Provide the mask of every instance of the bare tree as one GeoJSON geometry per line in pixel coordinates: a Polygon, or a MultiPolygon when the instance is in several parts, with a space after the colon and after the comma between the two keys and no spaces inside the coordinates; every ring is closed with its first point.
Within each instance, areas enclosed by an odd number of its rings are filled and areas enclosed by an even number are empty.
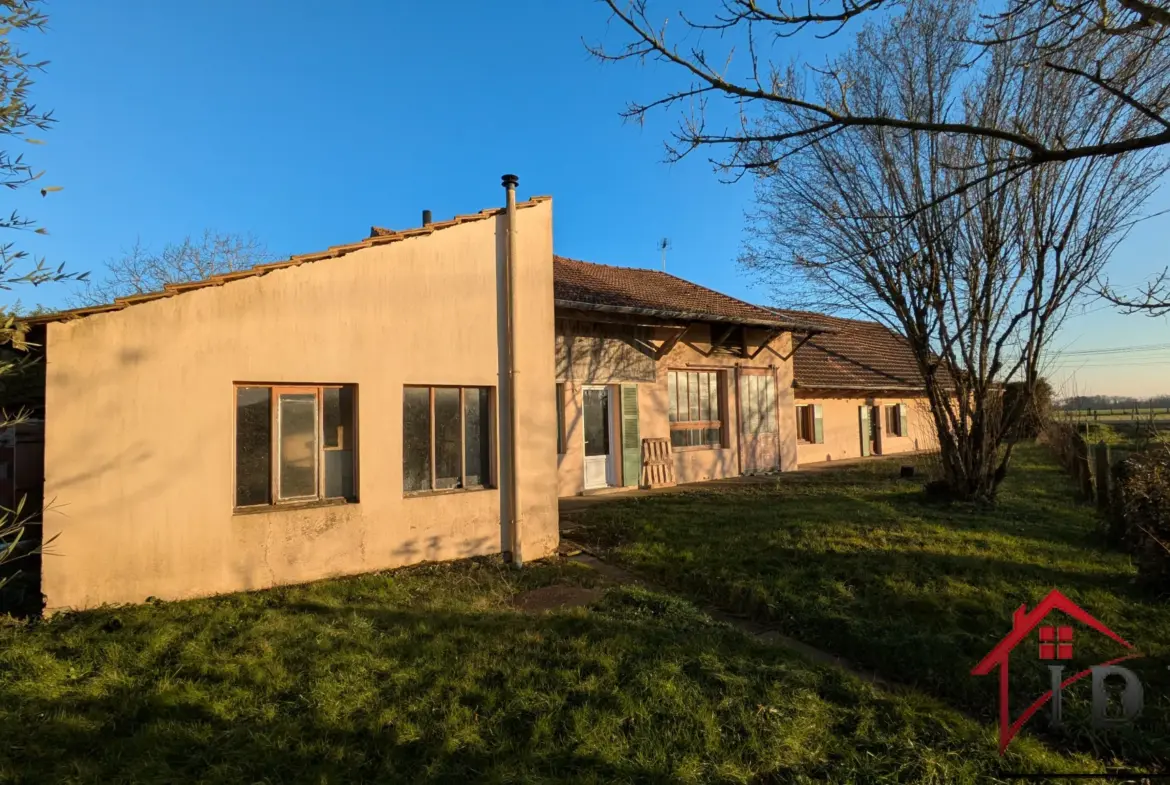
{"type": "Polygon", "coordinates": [[[257,239],[248,234],[224,233],[206,230],[200,238],[188,237],[177,243],[166,244],[157,254],[137,241],[120,256],[107,262],[102,277],[87,282],[83,290],[74,296],[74,304],[79,306],[109,303],[118,297],[160,291],[167,285],[204,279],[213,275],[247,269],[268,260],[267,249],[257,239]]]}
{"type": "MultiPolygon", "coordinates": [[[[884,322],[906,336],[922,374],[938,433],[942,469],[951,493],[963,499],[991,500],[1007,469],[1019,421],[1036,395],[1046,349],[1072,304],[1090,291],[1114,247],[1132,224],[1165,167],[1149,152],[1078,159],[1005,172],[998,164],[1015,142],[993,136],[920,134],[881,124],[808,138],[786,164],[758,181],[759,213],[742,263],[789,297],[796,281],[823,307],[847,309],[884,322]],[[1009,381],[1023,386],[1011,398],[1014,411],[1003,412],[1003,385],[1009,381]]],[[[1013,43],[991,50],[978,84],[968,79],[966,41],[977,24],[964,0],[923,0],[909,3],[903,13],[865,30],[825,80],[851,86],[828,108],[874,115],[887,112],[927,126],[955,113],[966,125],[988,127],[1016,122],[1064,139],[1083,139],[1083,79],[1060,69],[1018,69],[1016,48],[1034,49],[1039,31],[1013,33],[1013,43]]],[[[802,127],[811,121],[802,108],[779,103],[761,121],[757,129],[802,127]]],[[[1097,133],[1109,134],[1130,121],[1125,112],[1095,119],[1097,133]]]]}
{"type": "MultiPolygon", "coordinates": [[[[889,102],[865,105],[856,100],[856,77],[832,61],[822,65],[780,62],[784,47],[808,32],[820,38],[837,35],[861,18],[882,19],[905,12],[909,0],[808,0],[720,0],[711,16],[699,19],[664,12],[652,22],[649,0],[604,0],[625,40],[617,46],[589,45],[592,54],[605,61],[648,60],[664,63],[679,80],[678,87],[650,100],[630,103],[623,116],[641,121],[654,109],[682,109],[681,125],[667,144],[668,160],[677,160],[698,149],[714,148],[712,162],[735,175],[774,168],[806,146],[855,128],[894,129],[981,141],[985,152],[994,151],[994,166],[983,173],[989,177],[1048,163],[1115,155],[1128,151],[1156,148],[1170,142],[1170,72],[1167,68],[1170,13],[1163,0],[1001,0],[962,32],[959,76],[973,84],[985,79],[991,67],[1045,71],[1067,77],[1066,89],[1079,95],[1078,115],[1085,124],[1071,139],[1051,124],[1030,122],[1009,113],[979,118],[956,107],[927,116],[902,112],[889,102]],[[739,121],[730,130],[708,128],[708,102],[725,100],[739,121]],[[761,125],[758,118],[770,110],[774,122],[761,125]]],[[[954,187],[972,189],[979,178],[968,178],[954,187]]],[[[1048,96],[1032,94],[1026,100],[1043,103],[1048,96]]]]}

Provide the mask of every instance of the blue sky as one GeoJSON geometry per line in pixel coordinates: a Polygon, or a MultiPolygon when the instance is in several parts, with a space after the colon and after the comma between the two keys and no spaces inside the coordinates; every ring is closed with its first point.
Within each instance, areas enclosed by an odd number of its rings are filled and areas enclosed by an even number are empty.
{"type": "MultiPolygon", "coordinates": [[[[401,229],[419,224],[421,209],[430,208],[438,219],[501,203],[500,174],[519,174],[522,195],[553,194],[557,253],[619,265],[657,266],[659,239],[669,237],[669,271],[748,300],[765,298],[736,268],[751,185],[723,185],[702,158],[664,165],[662,141],[675,119],[661,114],[643,127],[624,123],[617,115],[628,99],[656,97],[672,75],[660,66],[603,65],[589,58],[580,39],[618,41],[620,30],[607,34],[607,10],[589,0],[452,0],[443,4],[350,0],[339,3],[203,0],[193,3],[55,0],[47,5],[52,29],[27,41],[27,49],[52,62],[34,89],[38,104],[54,109],[59,123],[29,155],[63,191],[43,200],[31,190],[17,192],[14,205],[39,220],[51,235],[29,238],[25,248],[76,270],[94,269],[138,239],[156,247],[208,229],[254,233],[276,254],[302,253],[363,238],[372,223],[401,229]]],[[[1065,391],[1148,395],[1170,391],[1170,352],[1098,360],[1062,358],[1054,377],[1065,391]]],[[[1170,320],[1117,316],[1103,308],[1071,320],[1060,346],[1073,349],[1165,343],[1170,337],[1170,320]]],[[[1125,243],[1114,264],[1115,280],[1129,286],[1165,265],[1170,215],[1146,223],[1125,243]]],[[[64,307],[68,293],[61,287],[19,293],[25,302],[64,307]]],[[[799,54],[817,56],[822,51],[804,42],[799,54]]],[[[1170,193],[1160,193],[1156,206],[1170,206],[1170,193]]]]}

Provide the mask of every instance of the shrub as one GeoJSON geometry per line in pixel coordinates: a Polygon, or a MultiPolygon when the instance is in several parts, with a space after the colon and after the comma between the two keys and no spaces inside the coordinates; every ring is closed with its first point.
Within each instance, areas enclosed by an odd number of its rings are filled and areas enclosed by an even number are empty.
{"type": "Polygon", "coordinates": [[[1132,455],[1124,461],[1116,475],[1124,523],[1123,544],[1134,556],[1141,578],[1158,589],[1170,591],[1170,444],[1161,443],[1152,445],[1146,450],[1132,455]]]}

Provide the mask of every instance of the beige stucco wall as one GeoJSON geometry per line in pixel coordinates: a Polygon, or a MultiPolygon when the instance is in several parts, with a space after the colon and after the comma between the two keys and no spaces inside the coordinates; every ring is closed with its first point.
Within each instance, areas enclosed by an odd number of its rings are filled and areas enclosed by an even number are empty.
{"type": "MultiPolygon", "coordinates": [[[[427,235],[93,316],[49,326],[47,341],[46,499],[45,536],[57,538],[44,562],[43,587],[50,609],[201,595],[299,582],[417,562],[500,552],[504,548],[499,489],[403,498],[403,384],[438,384],[498,387],[497,288],[506,218],[498,216],[439,230],[427,235]],[[234,382],[259,383],[344,383],[357,385],[357,504],[233,515],[234,382]]],[[[553,375],[552,205],[544,202],[519,210],[517,313],[522,557],[529,560],[549,554],[557,545],[555,445],[555,409],[547,388],[553,375]]]]}
{"type": "MultiPolygon", "coordinates": [[[[888,455],[937,448],[937,442],[927,400],[923,397],[891,397],[857,398],[835,397],[810,391],[799,391],[794,404],[821,404],[822,410],[824,444],[797,442],[796,446],[798,462],[802,464],[861,457],[861,445],[859,409],[862,405],[879,406],[906,404],[908,409],[908,435],[899,437],[886,433],[884,413],[880,425],[879,454],[888,455]]],[[[790,415],[795,428],[795,413],[790,415]]]]}
{"type": "MultiPolygon", "coordinates": [[[[735,367],[770,369],[775,373],[778,408],[778,432],[779,466],[782,471],[792,470],[797,466],[792,390],[791,335],[780,335],[753,360],[725,355],[710,355],[711,329],[705,325],[694,325],[669,353],[655,363],[655,382],[637,382],[639,393],[639,431],[642,438],[670,438],[667,373],[671,370],[724,370],[728,447],[717,449],[693,449],[674,452],[676,482],[693,482],[737,476],[744,470],[739,452],[740,432],[735,393],[735,367]]],[[[633,382],[622,378],[622,373],[602,360],[584,374],[580,363],[573,364],[579,378],[569,378],[575,372],[562,367],[559,380],[564,383],[565,427],[564,453],[558,456],[558,492],[560,496],[574,496],[583,493],[584,434],[581,413],[584,385],[596,383],[633,382]]],[[[766,337],[763,330],[753,330],[748,333],[750,353],[766,337]]],[[[658,343],[671,335],[670,329],[655,332],[654,339],[658,343]]]]}

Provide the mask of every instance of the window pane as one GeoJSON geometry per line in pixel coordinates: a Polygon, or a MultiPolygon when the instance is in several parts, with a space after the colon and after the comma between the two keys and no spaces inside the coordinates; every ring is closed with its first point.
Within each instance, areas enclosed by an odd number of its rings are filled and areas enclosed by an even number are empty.
{"type": "Polygon", "coordinates": [[[266,387],[239,387],[237,391],[236,436],[236,506],[245,506],[269,503],[271,459],[270,416],[270,389],[266,387]]]}
{"type": "Polygon", "coordinates": [[[403,456],[404,465],[403,486],[405,492],[427,490],[431,489],[430,476],[430,405],[428,388],[405,387],[404,394],[403,456]]]}
{"type": "Polygon", "coordinates": [[[709,376],[709,391],[711,411],[711,420],[717,420],[721,419],[721,410],[719,400],[719,387],[718,383],[719,377],[719,372],[712,372],[709,376]]]}
{"type": "Polygon", "coordinates": [[[705,440],[706,444],[713,447],[717,447],[721,446],[721,432],[719,428],[710,428],[706,430],[706,436],[705,440]]]}
{"type": "Polygon", "coordinates": [[[679,430],[671,430],[671,439],[672,447],[676,448],[689,446],[688,441],[688,437],[689,431],[679,429],[679,430]]]}
{"type": "Polygon", "coordinates": [[[325,480],[325,497],[330,498],[341,498],[350,499],[355,498],[353,476],[353,450],[326,450],[324,454],[325,480]]]}
{"type": "MultiPolygon", "coordinates": [[[[487,388],[465,388],[464,393],[465,461],[466,482],[469,487],[490,485],[489,477],[490,461],[489,449],[491,444],[490,429],[489,392],[487,388]]],[[[558,413],[562,404],[562,396],[558,395],[558,413]]],[[[557,385],[559,391],[563,391],[563,385],[557,385]]],[[[559,427],[563,429],[563,423],[559,427]]]]}
{"type": "Polygon", "coordinates": [[[669,413],[669,422],[675,422],[678,418],[678,374],[671,370],[668,374],[668,391],[669,413]]]}
{"type": "Polygon", "coordinates": [[[609,454],[609,427],[608,394],[606,390],[598,389],[585,389],[584,394],[584,409],[583,416],[584,424],[585,456],[601,456],[609,454]]]}
{"type": "Polygon", "coordinates": [[[698,373],[692,372],[687,374],[688,377],[687,382],[688,392],[690,396],[690,415],[687,420],[698,420],[698,373]]]}
{"type": "Polygon", "coordinates": [[[699,419],[706,421],[712,420],[711,411],[710,386],[709,381],[711,374],[701,374],[699,387],[700,395],[700,412],[699,419]]]}
{"type": "Polygon", "coordinates": [[[317,396],[313,393],[279,394],[278,406],[279,432],[279,472],[278,495],[281,500],[317,497],[317,460],[318,456],[317,435],[317,396]]]}
{"type": "Polygon", "coordinates": [[[324,421],[323,446],[327,448],[352,449],[353,433],[353,387],[323,388],[323,417],[324,421]]]}
{"type": "Polygon", "coordinates": [[[460,392],[458,388],[435,388],[434,394],[436,489],[458,488],[461,484],[461,427],[460,392]]]}

